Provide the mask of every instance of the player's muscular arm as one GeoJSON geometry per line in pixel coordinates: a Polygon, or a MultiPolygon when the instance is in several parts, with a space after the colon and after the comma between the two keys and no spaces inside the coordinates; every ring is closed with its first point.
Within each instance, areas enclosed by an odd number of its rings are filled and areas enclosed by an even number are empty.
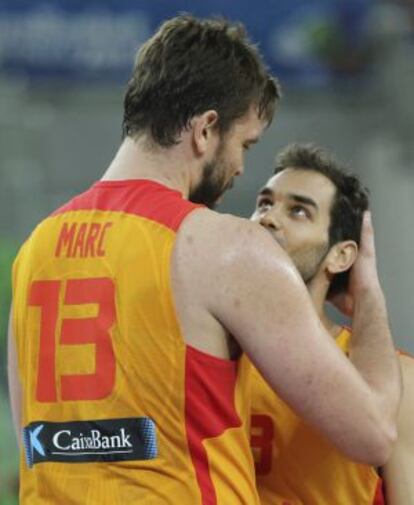
{"type": "Polygon", "coordinates": [[[365,213],[358,257],[352,268],[348,291],[353,300],[353,314],[352,335],[350,351],[350,359],[359,370],[376,395],[384,417],[392,423],[397,418],[399,402],[401,395],[401,378],[399,364],[395,354],[390,352],[392,339],[389,327],[385,299],[380,284],[377,271],[373,229],[371,222],[370,213],[365,213]]]}
{"type": "Polygon", "coordinates": [[[414,397],[414,359],[410,357],[402,356],[400,358],[402,367],[404,388],[398,422],[398,430],[399,436],[390,459],[384,467],[382,472],[385,480],[387,497],[387,504],[392,505],[405,505],[414,503],[414,397]]]}
{"type": "MultiPolygon", "coordinates": [[[[380,465],[388,458],[395,435],[395,423],[384,411],[389,409],[385,402],[379,401],[377,392],[355,369],[335,345],[320,323],[301,278],[285,254],[265,230],[250,222],[229,216],[220,216],[206,211],[195,213],[185,226],[176,261],[188,261],[185,299],[203,315],[203,310],[209,314],[232,334],[279,395],[306,420],[319,428],[335,445],[352,458],[369,464],[380,465]]],[[[388,362],[394,353],[392,340],[369,343],[376,355],[388,362]]],[[[361,372],[367,366],[374,377],[382,368],[372,369],[371,364],[360,359],[357,366],[361,372]]],[[[395,400],[388,397],[390,404],[395,400]]]]}

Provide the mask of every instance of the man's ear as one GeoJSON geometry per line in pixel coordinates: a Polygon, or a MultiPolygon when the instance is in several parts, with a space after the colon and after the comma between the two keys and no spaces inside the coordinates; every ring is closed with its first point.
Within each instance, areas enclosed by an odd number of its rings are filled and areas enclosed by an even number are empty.
{"type": "Polygon", "coordinates": [[[325,267],[328,273],[332,275],[338,274],[342,272],[348,271],[352,266],[356,259],[358,252],[358,246],[355,241],[347,240],[348,241],[343,241],[336,244],[332,247],[325,261],[325,267]]]}
{"type": "Polygon", "coordinates": [[[198,155],[204,155],[208,150],[212,142],[216,143],[218,118],[218,113],[214,110],[208,110],[202,114],[194,117],[191,122],[193,143],[195,150],[198,155]]]}

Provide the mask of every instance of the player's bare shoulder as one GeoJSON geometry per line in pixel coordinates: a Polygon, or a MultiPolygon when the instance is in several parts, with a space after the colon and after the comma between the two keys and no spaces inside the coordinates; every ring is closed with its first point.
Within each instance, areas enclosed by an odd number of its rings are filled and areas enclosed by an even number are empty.
{"type": "Polygon", "coordinates": [[[190,214],[184,222],[178,234],[173,257],[173,276],[176,285],[186,290],[187,296],[192,293],[192,302],[199,298],[204,306],[213,306],[226,294],[232,296],[240,292],[246,295],[252,291],[260,292],[260,279],[275,275],[297,276],[296,269],[284,251],[264,228],[246,219],[226,214],[222,214],[206,209],[201,209],[190,214]]]}
{"type": "MultiPolygon", "coordinates": [[[[284,252],[267,231],[257,224],[246,219],[227,214],[221,214],[208,209],[201,209],[190,214],[183,224],[178,234],[175,249],[175,259],[178,267],[201,268],[204,274],[217,270],[239,268],[247,268],[252,262],[264,264],[269,261],[276,263],[280,266],[284,264],[291,266],[291,262],[284,252]]],[[[220,277],[225,273],[221,270],[220,277]]]]}

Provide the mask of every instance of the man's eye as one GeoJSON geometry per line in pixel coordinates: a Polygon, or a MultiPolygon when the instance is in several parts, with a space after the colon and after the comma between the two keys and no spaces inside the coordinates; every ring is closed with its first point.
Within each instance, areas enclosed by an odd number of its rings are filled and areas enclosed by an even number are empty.
{"type": "Polygon", "coordinates": [[[290,211],[292,215],[299,217],[304,217],[309,218],[311,217],[310,214],[309,210],[307,208],[300,205],[295,205],[291,207],[290,211]]]}
{"type": "Polygon", "coordinates": [[[258,201],[257,206],[258,209],[262,209],[267,207],[272,206],[272,201],[268,199],[265,198],[258,201]]]}

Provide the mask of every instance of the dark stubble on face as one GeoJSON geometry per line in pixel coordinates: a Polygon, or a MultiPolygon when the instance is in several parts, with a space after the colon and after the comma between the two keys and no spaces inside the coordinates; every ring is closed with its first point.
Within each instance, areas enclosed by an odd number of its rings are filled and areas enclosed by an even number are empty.
{"type": "Polygon", "coordinates": [[[205,164],[203,170],[201,181],[195,189],[190,192],[189,198],[190,202],[202,204],[211,209],[215,208],[218,200],[222,194],[233,186],[233,179],[231,179],[229,183],[226,184],[226,168],[224,162],[220,156],[221,150],[219,146],[217,155],[214,160],[205,164]]]}
{"type": "Polygon", "coordinates": [[[309,253],[311,257],[304,261],[296,261],[292,257],[304,282],[307,284],[311,282],[318,272],[330,249],[329,245],[327,244],[315,248],[314,250],[309,253]]]}

